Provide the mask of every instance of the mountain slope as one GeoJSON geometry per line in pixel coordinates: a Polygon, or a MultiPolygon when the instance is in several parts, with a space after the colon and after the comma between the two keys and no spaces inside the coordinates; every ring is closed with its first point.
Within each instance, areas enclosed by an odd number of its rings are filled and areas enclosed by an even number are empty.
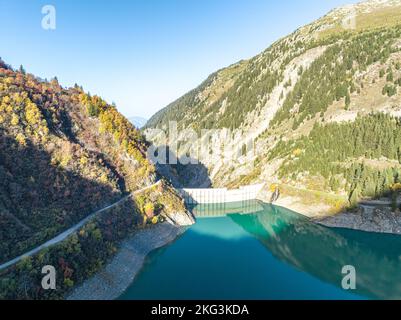
{"type": "MultiPolygon", "coordinates": [[[[298,30],[273,44],[270,48],[248,61],[242,61],[212,75],[199,87],[170,105],[151,118],[147,125],[146,135],[157,145],[162,145],[159,135],[152,135],[151,128],[166,129],[169,121],[177,121],[181,133],[177,140],[185,141],[188,135],[183,129],[193,128],[202,138],[190,144],[198,149],[206,138],[201,129],[222,129],[212,137],[214,152],[200,160],[208,169],[213,185],[230,187],[257,182],[279,183],[301,190],[314,190],[327,194],[329,205],[337,210],[364,197],[378,197],[391,193],[400,181],[400,173],[398,120],[370,113],[382,113],[397,117],[401,116],[401,27],[399,23],[401,14],[401,0],[372,0],[333,10],[324,17],[298,30]],[[332,134],[334,139],[341,142],[342,148],[333,145],[313,144],[312,137],[318,134],[325,136],[332,134]],[[228,162],[222,160],[218,150],[228,141],[238,156],[228,162]],[[353,122],[347,126],[346,137],[333,128],[333,123],[353,122]],[[371,176],[369,184],[361,177],[361,173],[371,176]],[[222,132],[229,133],[230,139],[221,139],[222,132]],[[385,138],[392,141],[391,147],[384,144],[385,138]],[[369,131],[383,125],[383,130],[369,131]],[[251,141],[251,152],[244,152],[249,146],[251,141]],[[335,154],[330,159],[326,154],[335,154]],[[383,168],[388,170],[382,175],[383,168]]],[[[189,153],[188,148],[178,149],[179,156],[189,153]]]]}
{"type": "MultiPolygon", "coordinates": [[[[157,173],[154,167],[148,160],[146,155],[148,143],[139,131],[112,106],[108,104],[99,97],[87,94],[79,87],[65,89],[59,85],[57,79],[47,82],[25,73],[23,68],[17,72],[0,60],[0,234],[0,263],[10,259],[50,239],[95,211],[121,199],[123,195],[154,183],[157,173]]],[[[173,196],[171,201],[177,202],[175,209],[185,215],[186,211],[178,197],[173,196]]],[[[167,203],[156,203],[156,198],[152,206],[169,207],[167,203]]],[[[175,192],[168,188],[165,195],[175,192]]]]}

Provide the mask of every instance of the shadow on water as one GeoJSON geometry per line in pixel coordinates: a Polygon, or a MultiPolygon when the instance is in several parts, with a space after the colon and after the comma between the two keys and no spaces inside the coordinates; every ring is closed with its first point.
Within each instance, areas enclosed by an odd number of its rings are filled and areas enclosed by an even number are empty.
{"type": "Polygon", "coordinates": [[[295,213],[285,209],[263,204],[265,211],[250,215],[228,215],[232,220],[255,237],[278,259],[289,264],[322,280],[340,287],[343,276],[341,271],[344,266],[351,265],[356,268],[357,276],[357,288],[356,293],[370,298],[389,299],[401,299],[401,237],[393,235],[370,233],[341,229],[331,229],[318,225],[295,213]]]}

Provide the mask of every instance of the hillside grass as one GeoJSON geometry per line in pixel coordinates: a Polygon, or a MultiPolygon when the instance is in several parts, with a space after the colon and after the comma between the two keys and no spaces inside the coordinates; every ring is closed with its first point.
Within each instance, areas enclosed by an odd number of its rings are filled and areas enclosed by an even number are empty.
{"type": "MultiPolygon", "coordinates": [[[[396,7],[392,7],[379,9],[373,12],[365,13],[358,13],[356,17],[356,29],[352,31],[358,32],[376,29],[386,27],[393,27],[399,25],[401,21],[401,5],[396,7]]],[[[334,22],[326,18],[326,20],[322,20],[322,24],[327,23],[333,26],[329,28],[320,32],[318,38],[319,40],[323,40],[329,38],[342,32],[347,31],[341,24],[342,20],[334,22]]]]}

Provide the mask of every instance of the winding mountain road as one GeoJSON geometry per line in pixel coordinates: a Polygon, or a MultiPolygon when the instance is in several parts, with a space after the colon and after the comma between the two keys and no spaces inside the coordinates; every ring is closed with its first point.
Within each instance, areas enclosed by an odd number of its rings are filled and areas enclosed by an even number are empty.
{"type": "Polygon", "coordinates": [[[75,232],[77,231],[87,223],[99,214],[118,205],[130,197],[134,196],[154,187],[160,184],[162,182],[158,180],[158,182],[150,186],[141,189],[134,192],[114,203],[91,214],[76,224],[54,238],[31,250],[11,260],[0,265],[0,270],[3,270],[17,263],[23,259],[23,258],[30,257],[41,251],[43,249],[50,247],[63,241],[75,232]]]}

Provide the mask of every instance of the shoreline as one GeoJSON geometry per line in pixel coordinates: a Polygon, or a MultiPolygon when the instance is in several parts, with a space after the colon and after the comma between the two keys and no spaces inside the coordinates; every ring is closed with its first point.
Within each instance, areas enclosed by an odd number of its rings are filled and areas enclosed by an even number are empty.
{"type": "Polygon", "coordinates": [[[106,266],[92,277],[84,281],[84,283],[75,288],[66,298],[66,300],[114,300],[121,296],[134,280],[142,268],[147,256],[153,251],[167,245],[176,239],[186,231],[186,227],[176,226],[166,222],[138,231],[135,235],[124,241],[116,254],[106,266]]]}
{"type": "MultiPolygon", "coordinates": [[[[163,247],[174,241],[188,229],[185,227],[179,226],[167,222],[140,230],[134,235],[124,241],[111,261],[100,271],[73,290],[66,298],[66,300],[114,300],[121,296],[134,280],[141,270],[145,262],[148,255],[153,251],[163,247]]],[[[298,213],[308,218],[314,223],[331,228],[343,228],[366,232],[385,233],[397,235],[401,235],[401,214],[394,214],[383,208],[377,208],[371,207],[367,210],[360,209],[360,212],[355,213],[351,212],[344,212],[337,214],[327,214],[327,205],[323,204],[317,204],[313,206],[306,206],[299,197],[284,196],[273,204],[298,213]]],[[[258,200],[269,203],[261,199],[258,200]]]]}
{"type": "Polygon", "coordinates": [[[343,228],[372,233],[379,233],[397,235],[401,235],[401,216],[400,212],[395,213],[390,210],[390,208],[376,207],[360,207],[357,212],[344,212],[337,215],[319,219],[313,219],[314,222],[326,227],[333,228],[343,228]]]}
{"type": "Polygon", "coordinates": [[[357,211],[358,212],[344,211],[334,214],[329,211],[331,207],[323,203],[317,203],[313,205],[305,205],[300,197],[294,197],[285,195],[273,204],[282,207],[298,213],[308,218],[314,223],[331,228],[339,228],[374,233],[381,233],[397,235],[401,235],[401,212],[392,212],[390,208],[381,204],[376,206],[375,206],[373,201],[371,206],[361,204],[357,211]]]}

